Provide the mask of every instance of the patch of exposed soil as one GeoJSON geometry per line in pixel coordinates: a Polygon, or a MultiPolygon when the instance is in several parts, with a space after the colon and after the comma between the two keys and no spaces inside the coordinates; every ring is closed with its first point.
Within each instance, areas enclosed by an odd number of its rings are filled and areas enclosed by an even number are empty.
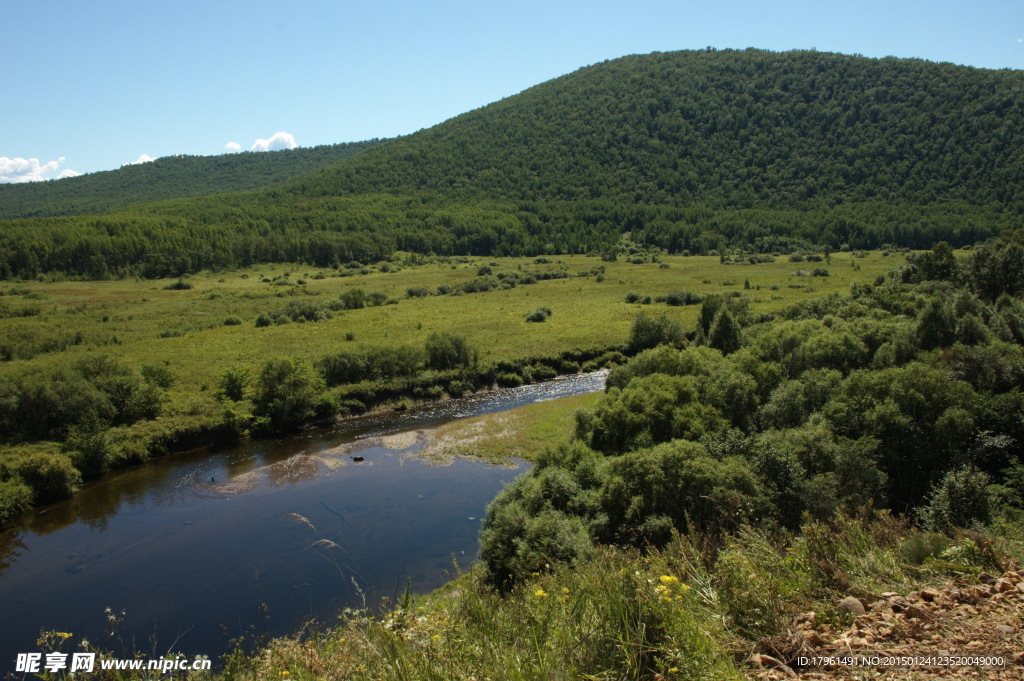
{"type": "Polygon", "coordinates": [[[759,641],[758,652],[747,658],[745,678],[762,681],[789,679],[813,680],[882,679],[923,681],[937,679],[978,679],[1006,681],[1024,681],[1024,577],[1015,570],[998,577],[986,574],[956,580],[940,588],[923,589],[906,594],[882,593],[868,600],[847,597],[836,605],[853,616],[853,622],[847,628],[816,622],[815,612],[804,613],[795,619],[791,633],[759,641]]]}

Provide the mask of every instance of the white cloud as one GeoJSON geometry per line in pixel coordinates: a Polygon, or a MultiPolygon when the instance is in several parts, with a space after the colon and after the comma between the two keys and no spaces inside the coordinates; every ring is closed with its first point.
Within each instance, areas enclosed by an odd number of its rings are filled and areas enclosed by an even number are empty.
{"type": "Polygon", "coordinates": [[[293,149],[298,146],[292,134],[285,132],[277,132],[268,139],[257,139],[250,149],[253,151],[273,151],[287,149],[293,149]]]}
{"type": "Polygon", "coordinates": [[[128,163],[128,165],[147,163],[156,160],[156,157],[152,157],[144,153],[139,156],[137,160],[128,163]]]}
{"type": "Polygon", "coordinates": [[[225,149],[229,152],[239,152],[242,148],[240,144],[234,141],[230,141],[225,145],[225,149]]]}
{"type": "Polygon", "coordinates": [[[63,156],[58,159],[41,164],[38,158],[16,158],[0,157],[0,183],[17,183],[75,176],[81,174],[71,169],[65,169],[58,174],[58,169],[67,159],[63,156]]]}

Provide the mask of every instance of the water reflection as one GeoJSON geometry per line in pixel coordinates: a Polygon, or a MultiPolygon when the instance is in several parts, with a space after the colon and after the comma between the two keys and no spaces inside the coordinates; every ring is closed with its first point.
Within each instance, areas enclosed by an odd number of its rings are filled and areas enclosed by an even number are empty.
{"type": "Polygon", "coordinates": [[[121,634],[139,650],[149,650],[151,637],[165,650],[172,642],[184,654],[221,655],[224,639],[262,628],[274,636],[296,631],[307,620],[329,621],[339,609],[359,603],[352,580],[369,596],[400,594],[409,579],[418,592],[438,587],[448,579],[454,563],[466,569],[475,555],[480,518],[489,500],[519,472],[461,459],[446,467],[431,466],[415,458],[429,428],[454,416],[493,412],[531,401],[601,389],[603,377],[514,390],[405,413],[356,419],[282,440],[247,442],[231,450],[175,455],[103,479],[70,500],[33,515],[23,527],[0,533],[0,599],[6,616],[0,619],[0,660],[11,664],[16,653],[34,651],[40,628],[74,632],[105,648],[114,647],[104,635],[104,608],[127,611],[121,634]]]}

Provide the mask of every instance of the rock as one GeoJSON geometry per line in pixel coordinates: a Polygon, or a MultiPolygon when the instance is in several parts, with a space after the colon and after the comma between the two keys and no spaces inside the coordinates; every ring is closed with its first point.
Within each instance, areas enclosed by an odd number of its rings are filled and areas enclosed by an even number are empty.
{"type": "Polygon", "coordinates": [[[1015,587],[1009,580],[1005,579],[998,579],[994,587],[997,592],[1002,593],[1012,591],[1015,587]]]}
{"type": "Polygon", "coordinates": [[[894,612],[903,612],[909,605],[909,601],[901,596],[897,596],[890,600],[892,608],[894,612]]]}
{"type": "Polygon", "coordinates": [[[986,572],[983,572],[978,575],[978,581],[984,584],[991,584],[996,582],[996,578],[986,572]]]}
{"type": "Polygon", "coordinates": [[[911,619],[916,618],[920,620],[926,620],[931,619],[930,613],[921,607],[914,605],[910,605],[905,609],[904,614],[907,619],[911,619]]]}
{"type": "Polygon", "coordinates": [[[812,630],[811,630],[801,632],[801,637],[806,645],[812,647],[821,647],[825,642],[817,632],[812,630]]]}
{"type": "Polygon", "coordinates": [[[1016,627],[1011,625],[1003,624],[1004,625],[999,625],[995,628],[998,633],[1008,636],[1014,635],[1017,631],[1016,627]]]}
{"type": "Polygon", "coordinates": [[[837,606],[839,610],[851,613],[855,616],[860,616],[866,614],[866,609],[863,603],[858,599],[852,596],[848,596],[840,601],[837,606]]]}
{"type": "Polygon", "coordinates": [[[933,589],[924,589],[920,591],[920,598],[924,601],[929,602],[933,602],[941,596],[940,592],[933,589]]]}

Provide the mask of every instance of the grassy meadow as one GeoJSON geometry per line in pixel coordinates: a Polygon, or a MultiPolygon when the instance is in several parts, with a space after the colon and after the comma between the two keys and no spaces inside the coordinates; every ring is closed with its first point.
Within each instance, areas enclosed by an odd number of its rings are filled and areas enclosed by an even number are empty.
{"type": "Polygon", "coordinates": [[[35,356],[0,363],[0,379],[71,363],[90,353],[105,353],[132,367],[158,362],[165,364],[176,378],[171,394],[178,401],[210,388],[217,374],[230,364],[256,367],[269,356],[285,356],[313,360],[350,342],[358,346],[421,344],[432,331],[454,331],[465,336],[486,361],[549,355],[576,348],[618,345],[625,341],[633,318],[641,311],[665,313],[692,328],[699,307],[627,304],[624,297],[631,292],[654,297],[678,290],[701,294],[738,292],[748,297],[755,312],[774,311],[807,297],[847,292],[853,281],[870,281],[892,268],[899,260],[873,252],[857,259],[848,254],[833,254],[828,277],[792,276],[799,269],[810,269],[806,263],[789,263],[785,257],[755,265],[722,265],[717,256],[661,257],[661,263],[602,262],[587,256],[565,256],[544,265],[527,258],[470,258],[401,267],[396,273],[364,268],[365,274],[341,277],[332,271],[285,264],[231,272],[206,272],[183,279],[191,289],[170,289],[178,280],[22,282],[0,286],[0,336],[13,353],[35,356]],[[256,328],[255,318],[300,298],[322,303],[354,288],[384,293],[392,304],[335,312],[330,320],[256,328]],[[453,286],[473,279],[484,264],[495,272],[563,270],[572,275],[603,266],[604,275],[547,280],[511,289],[460,295],[407,297],[408,289],[453,286]],[[539,307],[549,307],[554,314],[543,324],[525,323],[525,315],[539,307]],[[224,324],[232,317],[241,324],[224,324]]]}
{"type": "MultiPolygon", "coordinates": [[[[635,254],[610,262],[586,255],[543,258],[428,258],[406,255],[376,265],[318,269],[303,265],[283,264],[226,272],[204,272],[181,279],[90,281],[44,280],[0,284],[0,366],[0,382],[10,384],[71,371],[86,359],[106,356],[133,373],[156,368],[165,378],[165,398],[158,416],[112,427],[108,433],[113,468],[193,441],[225,423],[225,405],[219,398],[219,377],[230,368],[257,375],[269,358],[281,357],[313,363],[334,352],[362,352],[382,347],[422,348],[432,332],[450,332],[464,337],[484,366],[560,355],[575,350],[621,349],[637,314],[666,315],[693,330],[700,305],[670,306],[657,299],[675,291],[743,296],[754,314],[775,311],[800,300],[849,291],[852,282],[871,281],[899,263],[900,256],[878,252],[834,253],[827,262],[791,262],[787,255],[760,264],[724,264],[718,256],[674,256],[635,254]],[[319,321],[280,323],[279,315],[299,304],[328,310],[319,321]],[[475,281],[508,282],[518,275],[536,278],[535,283],[468,293],[458,290],[475,281]],[[376,303],[357,309],[339,309],[339,299],[357,288],[376,303]],[[541,324],[526,321],[527,314],[545,307],[552,312],[541,324]],[[826,268],[830,276],[809,276],[815,267],[826,268]],[[626,303],[629,294],[642,302],[626,303]]],[[[9,442],[0,449],[0,464],[15,462],[37,451],[56,452],[60,445],[32,439],[9,442]]]]}

